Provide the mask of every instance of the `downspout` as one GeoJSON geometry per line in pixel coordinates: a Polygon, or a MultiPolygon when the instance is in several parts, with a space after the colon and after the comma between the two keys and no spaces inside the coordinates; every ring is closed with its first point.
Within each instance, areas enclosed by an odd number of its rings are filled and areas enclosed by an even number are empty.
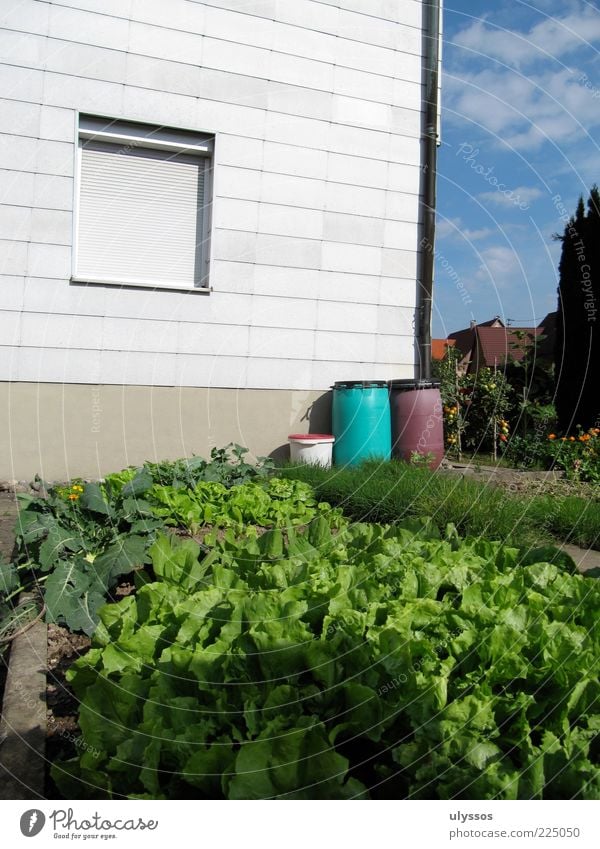
{"type": "Polygon", "coordinates": [[[424,67],[426,104],[423,135],[424,153],[422,192],[423,215],[422,219],[421,260],[421,272],[417,295],[417,341],[419,361],[419,379],[428,381],[431,377],[431,328],[435,235],[436,186],[437,167],[438,123],[439,57],[441,0],[425,0],[424,45],[424,67]]]}

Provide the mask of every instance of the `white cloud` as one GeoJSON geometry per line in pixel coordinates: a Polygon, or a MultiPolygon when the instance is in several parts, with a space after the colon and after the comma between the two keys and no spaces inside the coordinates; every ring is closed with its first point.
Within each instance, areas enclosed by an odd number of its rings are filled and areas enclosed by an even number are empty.
{"type": "Polygon", "coordinates": [[[600,16],[597,9],[589,5],[562,16],[548,16],[527,31],[513,31],[490,25],[482,20],[474,22],[455,36],[452,43],[487,58],[494,58],[517,67],[525,66],[541,59],[558,59],[576,50],[600,40],[600,16]]]}
{"type": "Polygon", "coordinates": [[[522,150],[536,149],[548,140],[559,145],[570,142],[575,136],[580,138],[600,125],[600,93],[596,96],[597,89],[590,89],[582,82],[583,72],[562,70],[555,72],[548,70],[526,77],[515,71],[497,68],[463,73],[459,76],[447,75],[445,91],[445,117],[455,124],[460,123],[464,126],[465,118],[495,136],[498,142],[522,150]]]}
{"type": "Polygon", "coordinates": [[[481,264],[475,275],[476,279],[481,282],[493,284],[495,288],[507,288],[522,279],[522,271],[520,267],[519,260],[514,250],[505,246],[492,246],[483,250],[480,255],[481,259],[481,264]]]}
{"type": "Polygon", "coordinates": [[[462,222],[460,218],[444,218],[438,217],[436,221],[436,234],[438,238],[449,238],[455,235],[462,225],[462,222]]]}
{"type": "Polygon", "coordinates": [[[559,14],[545,14],[539,2],[531,12],[537,13],[538,23],[513,29],[494,25],[486,18],[475,21],[458,32],[449,42],[451,46],[443,80],[445,119],[464,126],[465,119],[495,136],[499,144],[506,144],[520,151],[535,150],[548,141],[558,145],[569,144],[575,136],[593,135],[600,122],[600,75],[597,64],[600,60],[600,11],[595,3],[565,1],[559,14]]]}
{"type": "Polygon", "coordinates": [[[478,196],[480,200],[493,203],[501,206],[512,207],[520,203],[528,204],[533,201],[546,195],[541,190],[535,187],[519,186],[510,190],[510,194],[498,191],[483,192],[478,196]]]}
{"type": "Polygon", "coordinates": [[[486,227],[472,229],[465,225],[460,217],[454,218],[439,218],[436,222],[436,235],[439,240],[454,241],[464,241],[471,242],[485,239],[496,231],[486,227]]]}
{"type": "Polygon", "coordinates": [[[495,231],[490,228],[483,228],[475,229],[463,228],[461,231],[462,236],[469,242],[475,241],[482,240],[492,235],[495,231]]]}

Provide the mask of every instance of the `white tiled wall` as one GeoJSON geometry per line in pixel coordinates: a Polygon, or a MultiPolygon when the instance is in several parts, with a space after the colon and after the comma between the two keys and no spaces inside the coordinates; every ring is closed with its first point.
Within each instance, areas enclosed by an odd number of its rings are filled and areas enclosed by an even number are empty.
{"type": "Polygon", "coordinates": [[[120,383],[269,388],[323,389],[338,379],[412,376],[420,175],[422,3],[417,0],[148,0],[5,0],[0,5],[0,380],[120,383]],[[204,294],[71,285],[73,190],[77,110],[216,134],[210,282],[214,291],[204,294]]]}

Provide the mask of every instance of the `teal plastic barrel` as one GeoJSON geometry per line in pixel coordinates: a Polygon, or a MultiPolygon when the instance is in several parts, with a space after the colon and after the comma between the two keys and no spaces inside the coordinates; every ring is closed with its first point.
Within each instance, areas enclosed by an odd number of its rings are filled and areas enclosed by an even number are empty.
{"type": "Polygon", "coordinates": [[[335,439],[333,453],[334,463],[338,465],[355,465],[366,459],[374,459],[389,460],[391,456],[391,417],[388,387],[386,381],[339,381],[333,385],[332,428],[335,439]]]}

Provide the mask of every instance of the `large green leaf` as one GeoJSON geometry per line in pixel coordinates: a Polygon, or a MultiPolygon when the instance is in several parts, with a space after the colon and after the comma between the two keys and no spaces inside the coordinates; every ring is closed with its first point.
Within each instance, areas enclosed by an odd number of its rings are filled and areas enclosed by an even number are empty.
{"type": "Polygon", "coordinates": [[[85,484],[83,492],[79,500],[79,506],[94,513],[110,517],[114,516],[114,512],[108,502],[105,498],[101,486],[97,483],[93,482],[85,484]]]}
{"type": "Polygon", "coordinates": [[[153,486],[153,479],[150,471],[147,467],[143,467],[138,470],[134,478],[124,485],[121,493],[123,497],[140,495],[148,491],[153,486]]]}
{"type": "Polygon", "coordinates": [[[7,595],[19,587],[19,580],[17,570],[13,564],[4,562],[0,558],[0,595],[7,595]]]}
{"type": "Polygon", "coordinates": [[[145,561],[147,538],[142,536],[134,535],[126,535],[119,538],[94,560],[93,567],[103,579],[110,584],[112,579],[120,575],[127,574],[142,566],[145,561]]]}
{"type": "Polygon", "coordinates": [[[91,575],[85,571],[84,563],[76,557],[68,563],[61,562],[49,576],[45,584],[45,599],[49,621],[66,624],[72,631],[83,631],[88,634],[92,634],[98,620],[98,611],[105,602],[104,587],[91,575]]]}

